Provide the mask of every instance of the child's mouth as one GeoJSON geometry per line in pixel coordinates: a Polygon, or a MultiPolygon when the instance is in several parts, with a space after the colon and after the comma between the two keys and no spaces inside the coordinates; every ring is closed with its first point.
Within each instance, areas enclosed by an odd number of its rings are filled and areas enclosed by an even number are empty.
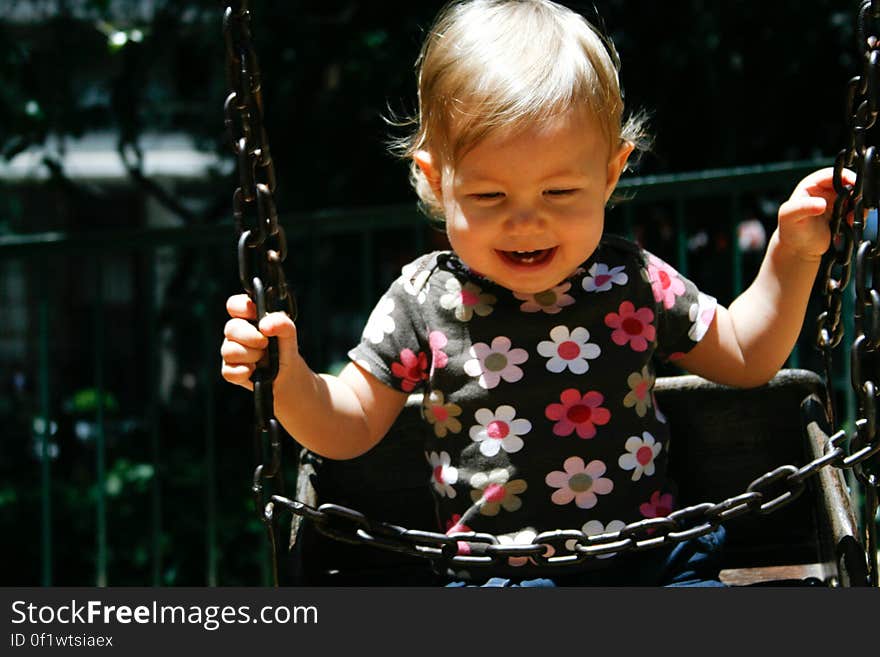
{"type": "Polygon", "coordinates": [[[527,251],[515,250],[508,251],[502,250],[496,250],[501,257],[512,264],[519,266],[534,266],[543,264],[549,260],[556,251],[556,247],[551,248],[527,251]]]}

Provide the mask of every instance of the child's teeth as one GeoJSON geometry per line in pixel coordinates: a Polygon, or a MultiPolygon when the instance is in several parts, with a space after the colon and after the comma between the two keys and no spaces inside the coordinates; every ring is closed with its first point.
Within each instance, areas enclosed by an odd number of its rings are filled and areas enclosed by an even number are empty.
{"type": "Polygon", "coordinates": [[[510,257],[514,258],[519,262],[523,264],[532,264],[543,258],[547,254],[547,249],[538,249],[536,250],[513,250],[509,251],[510,257]]]}

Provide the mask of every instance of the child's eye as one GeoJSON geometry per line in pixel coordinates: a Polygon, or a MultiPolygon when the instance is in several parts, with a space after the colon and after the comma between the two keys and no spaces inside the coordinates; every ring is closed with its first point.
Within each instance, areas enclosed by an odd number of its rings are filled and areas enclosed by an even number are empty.
{"type": "Polygon", "coordinates": [[[488,192],[484,193],[479,193],[471,194],[471,197],[479,201],[485,201],[498,200],[504,198],[504,193],[500,192],[488,192]]]}
{"type": "Polygon", "coordinates": [[[549,189],[544,192],[547,196],[554,197],[563,197],[570,196],[576,193],[579,190],[572,188],[566,189],[549,189]]]}

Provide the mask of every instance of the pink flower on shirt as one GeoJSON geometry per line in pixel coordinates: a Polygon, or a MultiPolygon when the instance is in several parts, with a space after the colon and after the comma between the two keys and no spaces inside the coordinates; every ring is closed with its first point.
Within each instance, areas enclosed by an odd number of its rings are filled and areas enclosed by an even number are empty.
{"type": "Polygon", "coordinates": [[[462,518],[461,514],[455,513],[450,519],[446,521],[446,534],[449,535],[455,533],[464,533],[473,531],[471,528],[461,522],[462,518]]]}
{"type": "Polygon", "coordinates": [[[648,276],[651,283],[655,301],[663,303],[664,307],[668,309],[674,306],[676,297],[685,293],[685,285],[677,271],[669,265],[655,256],[649,255],[648,268],[648,276]]]}
{"type": "Polygon", "coordinates": [[[558,286],[535,294],[528,294],[514,293],[514,297],[524,302],[520,307],[520,311],[531,313],[542,311],[548,314],[557,314],[565,307],[569,306],[575,303],[575,299],[567,293],[571,287],[571,282],[565,282],[558,286]]]}
{"type": "Polygon", "coordinates": [[[665,517],[669,515],[673,510],[674,498],[670,493],[663,494],[658,490],[651,495],[649,502],[641,504],[639,508],[642,515],[646,518],[665,517]]]}
{"type": "Polygon", "coordinates": [[[654,313],[649,307],[643,307],[636,310],[633,304],[627,300],[620,304],[618,313],[608,313],[605,318],[605,324],[610,328],[614,329],[611,336],[612,341],[620,347],[629,343],[631,348],[638,353],[646,350],[649,342],[654,341],[656,334],[656,330],[652,323],[654,319],[654,313]]]}
{"type": "Polygon", "coordinates": [[[403,349],[400,354],[400,362],[396,362],[392,363],[391,368],[392,374],[401,379],[400,386],[404,392],[410,392],[421,382],[428,379],[428,372],[427,355],[423,351],[416,354],[411,349],[403,349]]]}
{"type": "Polygon", "coordinates": [[[597,434],[596,425],[605,425],[611,420],[611,414],[609,410],[601,406],[604,400],[603,395],[596,391],[588,391],[582,395],[578,390],[572,388],[562,392],[560,397],[561,403],[554,403],[547,406],[544,413],[548,419],[556,421],[553,427],[553,433],[558,436],[567,436],[576,431],[579,437],[583,439],[591,439],[597,434]]]}
{"type": "MultiPolygon", "coordinates": [[[[462,518],[461,514],[453,514],[451,518],[446,521],[446,535],[449,535],[457,533],[464,533],[473,531],[471,528],[461,522],[462,518]]],[[[471,554],[470,545],[465,541],[457,541],[458,555],[467,555],[471,554]]]]}
{"type": "Polygon", "coordinates": [[[580,509],[589,509],[595,507],[598,501],[597,495],[604,495],[610,493],[614,486],[612,480],[602,476],[606,471],[606,466],[602,461],[594,460],[585,465],[582,458],[575,456],[567,458],[563,465],[564,470],[551,472],[545,476],[545,483],[549,486],[557,489],[551,496],[551,500],[558,505],[566,505],[573,501],[580,509]]]}
{"type": "Polygon", "coordinates": [[[444,368],[448,362],[448,355],[441,350],[447,345],[448,340],[444,334],[440,331],[435,330],[430,333],[428,337],[432,356],[432,363],[431,368],[432,374],[435,369],[444,368]]]}
{"type": "Polygon", "coordinates": [[[512,344],[509,338],[505,336],[497,336],[491,341],[491,346],[485,343],[476,343],[467,351],[471,358],[464,363],[463,369],[468,375],[478,378],[479,385],[483,388],[488,390],[497,387],[501,380],[510,383],[515,383],[523,378],[523,370],[518,366],[528,360],[528,352],[521,348],[511,348],[512,344]]]}

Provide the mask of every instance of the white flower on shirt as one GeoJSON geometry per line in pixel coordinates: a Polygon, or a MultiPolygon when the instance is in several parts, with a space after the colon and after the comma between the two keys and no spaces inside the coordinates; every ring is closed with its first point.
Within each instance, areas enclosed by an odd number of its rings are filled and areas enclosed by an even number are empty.
{"type": "Polygon", "coordinates": [[[415,297],[418,304],[423,304],[427,298],[428,290],[427,281],[431,274],[431,268],[420,269],[419,263],[414,262],[406,265],[402,268],[400,282],[405,292],[415,297]]]}
{"type": "Polygon", "coordinates": [[[657,442],[651,433],[644,431],[641,438],[637,436],[630,436],[623,447],[628,451],[619,457],[618,464],[623,470],[633,470],[632,481],[638,481],[643,474],[650,476],[656,471],[654,461],[662,449],[662,444],[657,442]]]}
{"type": "Polygon", "coordinates": [[[395,308],[395,303],[393,298],[387,297],[383,297],[375,307],[368,320],[363,332],[363,337],[374,344],[380,344],[384,339],[385,335],[393,333],[395,329],[395,324],[392,314],[395,308]]]}
{"type": "Polygon", "coordinates": [[[524,443],[521,436],[529,432],[532,427],[531,422],[526,419],[516,419],[516,411],[512,406],[504,405],[498,407],[494,413],[489,408],[481,408],[475,412],[475,418],[479,424],[472,426],[469,432],[470,438],[475,442],[479,443],[480,452],[485,456],[490,457],[495,456],[502,449],[508,453],[515,453],[522,449],[524,443]]]}
{"type": "MultiPolygon", "coordinates": [[[[538,533],[534,530],[529,528],[513,534],[498,535],[498,540],[500,545],[531,545],[538,533]]],[[[537,565],[537,562],[531,557],[526,557],[508,557],[509,566],[518,567],[529,563],[537,565]]],[[[546,558],[552,557],[555,553],[554,547],[548,544],[544,544],[545,549],[542,555],[546,558]]]]}
{"type": "Polygon", "coordinates": [[[479,377],[479,385],[485,389],[491,389],[497,386],[502,379],[509,383],[519,381],[523,376],[523,372],[519,365],[525,362],[528,358],[528,354],[524,349],[518,348],[511,349],[512,345],[510,339],[504,336],[497,336],[492,341],[491,346],[481,343],[474,344],[468,351],[471,358],[465,362],[464,369],[467,374],[473,377],[479,377]]]}
{"type": "Polygon", "coordinates": [[[431,482],[437,492],[441,495],[450,498],[455,498],[456,494],[456,490],[453,486],[458,480],[458,469],[452,466],[450,455],[446,452],[432,452],[426,453],[426,457],[432,468],[431,482]]]}
{"type": "Polygon", "coordinates": [[[617,267],[609,268],[607,264],[597,262],[591,266],[586,277],[582,281],[582,286],[585,291],[590,292],[604,292],[609,290],[615,285],[625,285],[628,281],[628,276],[624,271],[626,267],[622,265],[617,267]]]}
{"type": "Polygon", "coordinates": [[[456,318],[461,321],[470,321],[475,313],[480,317],[490,315],[497,300],[495,296],[484,292],[480,287],[473,283],[467,281],[463,286],[454,276],[447,280],[445,287],[447,293],[441,296],[440,301],[441,307],[447,310],[452,310],[456,318]]]}
{"type": "MultiPolygon", "coordinates": [[[[625,522],[621,520],[612,520],[605,526],[598,520],[593,519],[583,525],[582,530],[585,535],[589,537],[605,534],[610,534],[618,532],[626,526],[625,522]]],[[[574,538],[566,542],[566,548],[574,553],[577,541],[574,538]]],[[[616,553],[609,553],[595,556],[598,559],[605,559],[613,557],[616,553]]]]}
{"type": "Polygon", "coordinates": [[[574,374],[583,374],[589,370],[588,359],[594,359],[600,356],[601,350],[597,344],[588,342],[590,335],[587,329],[578,326],[570,332],[564,324],[553,328],[550,332],[550,340],[541,341],[537,346],[537,350],[540,355],[549,359],[546,364],[546,368],[552,373],[562,373],[566,368],[574,374]]]}
{"type": "Polygon", "coordinates": [[[692,304],[689,309],[689,318],[692,324],[688,333],[689,338],[695,342],[699,342],[705,335],[711,324],[715,314],[717,302],[714,298],[700,292],[696,303],[692,304]]]}

